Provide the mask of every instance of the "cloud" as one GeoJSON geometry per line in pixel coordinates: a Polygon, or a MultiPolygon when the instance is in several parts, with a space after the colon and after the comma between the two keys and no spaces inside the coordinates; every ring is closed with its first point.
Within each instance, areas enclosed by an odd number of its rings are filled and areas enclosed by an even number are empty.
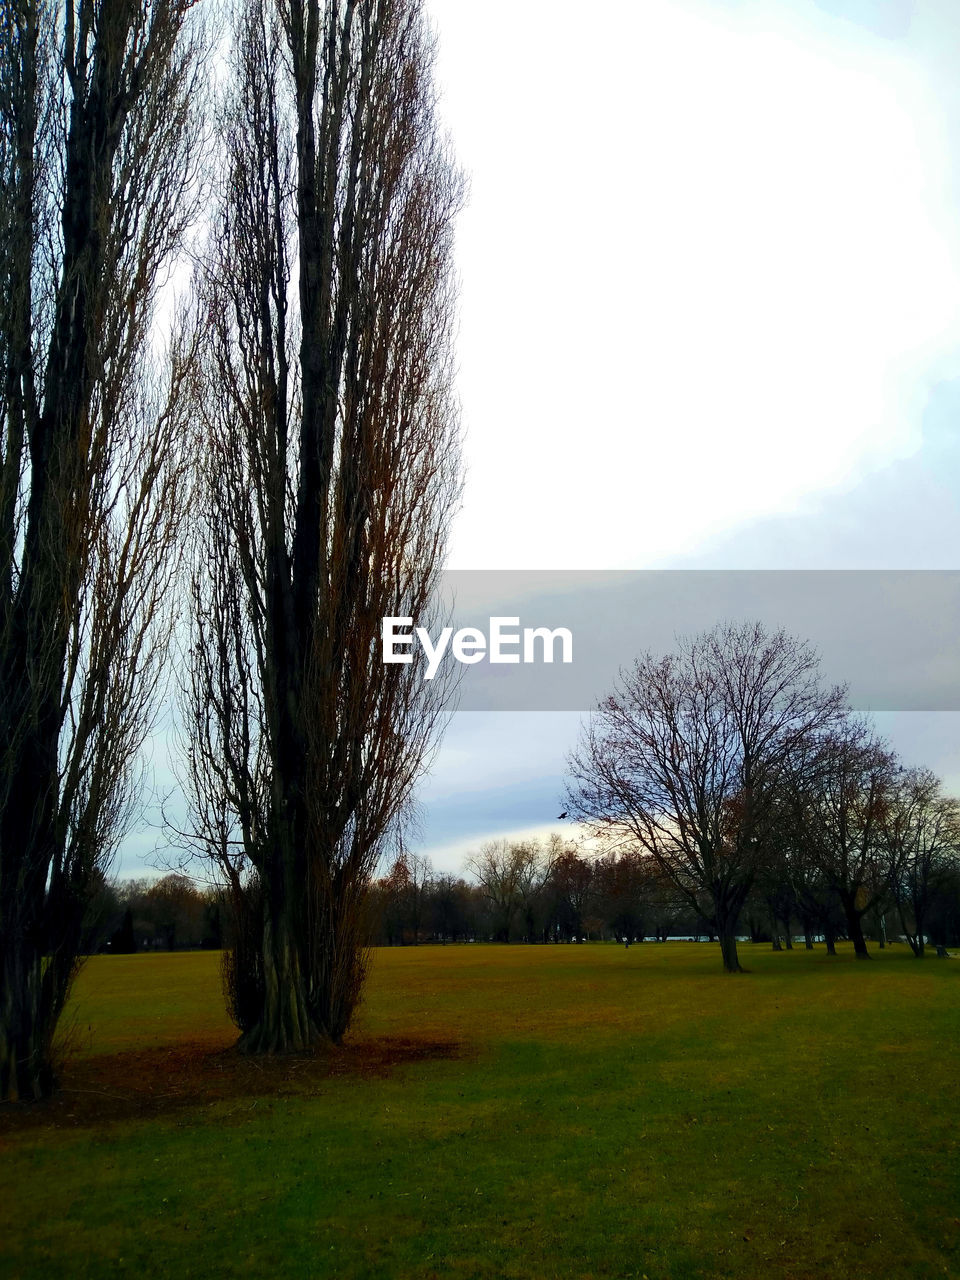
{"type": "Polygon", "coordinates": [[[794,511],[744,523],[725,534],[702,544],[687,556],[665,559],[664,566],[687,569],[951,569],[960,567],[960,438],[956,425],[960,418],[960,379],[940,382],[931,389],[923,416],[921,445],[912,456],[875,468],[848,485],[810,497],[794,511]]]}
{"type": "Polygon", "coordinates": [[[517,8],[506,42],[488,8],[436,2],[447,116],[474,190],[459,236],[458,261],[463,283],[459,386],[468,431],[468,488],[454,543],[454,566],[616,567],[644,565],[686,550],[744,520],[794,508],[811,492],[849,482],[859,470],[914,451],[930,376],[950,377],[960,334],[958,243],[949,189],[950,145],[944,108],[913,48],[879,40],[808,5],[752,4],[736,8],[652,0],[616,8],[605,23],[584,24],[573,5],[517,8]]]}

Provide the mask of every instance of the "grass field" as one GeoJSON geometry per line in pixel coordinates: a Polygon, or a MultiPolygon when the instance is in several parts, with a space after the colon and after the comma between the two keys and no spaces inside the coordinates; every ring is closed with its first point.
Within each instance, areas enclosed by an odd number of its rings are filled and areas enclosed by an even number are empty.
{"type": "Polygon", "coordinates": [[[858,965],[851,956],[741,947],[748,975],[725,976],[713,945],[648,943],[641,946],[461,947],[375,951],[366,1000],[348,1046],[330,1058],[258,1064],[221,1051],[235,1038],[221,1006],[217,956],[208,953],[96,958],[80,976],[73,1001],[74,1053],[63,1071],[64,1092],[53,1105],[0,1112],[0,1275],[7,1277],[553,1277],[911,1277],[960,1276],[960,962],[913,959],[899,946],[858,965]]]}

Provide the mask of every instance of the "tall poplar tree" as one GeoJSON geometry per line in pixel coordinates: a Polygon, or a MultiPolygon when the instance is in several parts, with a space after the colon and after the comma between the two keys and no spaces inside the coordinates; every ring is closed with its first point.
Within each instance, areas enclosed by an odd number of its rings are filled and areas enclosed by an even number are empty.
{"type": "Polygon", "coordinates": [[[194,630],[184,699],[193,835],[227,881],[234,910],[234,945],[227,971],[231,1005],[249,1051],[274,1052],[341,1040],[358,999],[364,975],[364,906],[370,878],[434,742],[447,691],[443,679],[424,683],[422,663],[384,665],[380,642],[383,616],[429,617],[459,484],[459,428],[452,392],[452,232],[463,189],[435,117],[431,36],[419,0],[251,0],[237,13],[231,84],[219,118],[223,180],[201,292],[205,341],[192,595],[194,630]]]}
{"type": "Polygon", "coordinates": [[[128,823],[137,792],[136,757],[151,720],[165,630],[161,616],[181,495],[180,390],[188,366],[178,357],[161,369],[152,352],[153,309],[163,270],[180,246],[195,197],[193,102],[198,90],[198,37],[188,31],[190,0],[8,0],[0,17],[0,695],[0,1099],[38,1096],[51,1089],[50,1043],[77,964],[86,904],[128,823]]]}

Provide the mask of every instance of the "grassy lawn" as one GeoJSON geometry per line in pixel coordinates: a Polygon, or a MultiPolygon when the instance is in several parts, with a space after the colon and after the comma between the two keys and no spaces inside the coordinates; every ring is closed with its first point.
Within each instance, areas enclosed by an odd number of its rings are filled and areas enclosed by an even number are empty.
{"type": "Polygon", "coordinates": [[[74,1052],[64,1072],[64,1093],[54,1106],[0,1114],[0,1276],[22,1276],[567,1277],[911,1277],[960,1276],[960,961],[914,960],[899,946],[858,965],[851,956],[741,947],[748,975],[724,976],[714,945],[648,943],[641,946],[419,948],[375,951],[365,1005],[346,1049],[328,1060],[259,1066],[220,1052],[235,1038],[222,1009],[216,954],[108,957],[91,960],[77,984],[73,1004],[74,1052]]]}

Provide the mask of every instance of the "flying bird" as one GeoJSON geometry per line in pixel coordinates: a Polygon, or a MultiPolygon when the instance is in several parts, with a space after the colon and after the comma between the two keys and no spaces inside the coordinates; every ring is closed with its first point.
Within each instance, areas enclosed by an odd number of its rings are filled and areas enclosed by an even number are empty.
{"type": "Polygon", "coordinates": [[[560,820],[565,819],[568,815],[567,816],[567,811],[565,811],[559,815],[557,820],[560,820]]]}

